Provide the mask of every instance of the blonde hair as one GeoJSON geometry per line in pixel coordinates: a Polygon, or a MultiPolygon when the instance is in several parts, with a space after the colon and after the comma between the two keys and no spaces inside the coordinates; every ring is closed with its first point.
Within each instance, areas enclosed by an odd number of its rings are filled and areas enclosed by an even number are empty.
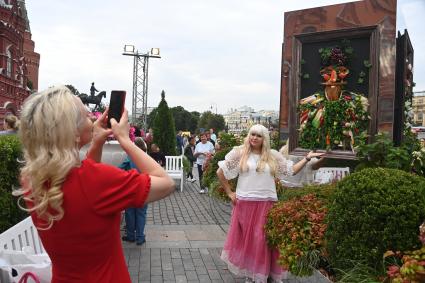
{"type": "Polygon", "coordinates": [[[42,229],[50,229],[54,222],[62,219],[65,213],[62,206],[63,200],[63,192],[61,188],[69,172],[72,168],[80,165],[79,152],[79,129],[85,118],[82,112],[82,108],[77,103],[76,97],[64,86],[50,88],[40,93],[31,95],[25,102],[21,114],[21,122],[20,137],[23,147],[25,164],[21,171],[21,177],[25,187],[16,191],[13,195],[20,195],[24,200],[33,204],[31,208],[27,209],[20,207],[28,212],[36,212],[38,218],[45,222],[42,229]]]}
{"type": "Polygon", "coordinates": [[[247,172],[248,168],[247,161],[249,156],[252,151],[249,141],[251,134],[257,134],[263,136],[263,142],[262,144],[260,158],[257,164],[256,172],[264,172],[265,166],[268,164],[270,168],[270,172],[272,176],[274,176],[277,168],[277,162],[275,158],[271,153],[270,138],[269,131],[263,125],[257,124],[251,127],[247,136],[244,140],[244,142],[241,147],[242,153],[240,162],[239,167],[240,165],[241,172],[247,172]]]}
{"type": "Polygon", "coordinates": [[[20,123],[19,120],[15,115],[10,114],[5,117],[4,121],[8,128],[12,130],[17,131],[19,130],[20,123]]]}

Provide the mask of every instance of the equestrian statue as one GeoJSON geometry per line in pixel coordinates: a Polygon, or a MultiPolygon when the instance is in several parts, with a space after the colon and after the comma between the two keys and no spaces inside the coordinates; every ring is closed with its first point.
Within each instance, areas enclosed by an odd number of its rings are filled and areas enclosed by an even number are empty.
{"type": "Polygon", "coordinates": [[[92,95],[90,96],[84,93],[82,93],[79,95],[78,95],[82,102],[84,104],[88,106],[90,105],[88,104],[95,104],[95,109],[94,107],[93,111],[99,110],[98,109],[100,106],[102,98],[106,98],[106,93],[105,91],[101,91],[96,95],[92,95]]]}
{"type": "Polygon", "coordinates": [[[94,111],[98,110],[100,107],[102,96],[105,98],[106,98],[106,93],[107,92],[103,91],[100,92],[95,88],[94,83],[93,81],[90,88],[90,96],[84,93],[82,93],[78,95],[82,102],[84,104],[88,106],[90,105],[88,104],[95,104],[95,108],[92,110],[94,111]],[[99,92],[99,93],[100,94],[95,95],[95,92],[99,92]]]}

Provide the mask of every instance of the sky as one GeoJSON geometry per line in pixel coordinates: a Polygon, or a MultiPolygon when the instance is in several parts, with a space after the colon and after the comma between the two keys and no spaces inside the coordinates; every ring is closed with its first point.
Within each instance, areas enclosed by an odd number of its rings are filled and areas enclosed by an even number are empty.
{"type": "MultiPolygon", "coordinates": [[[[39,90],[58,84],[71,84],[81,92],[88,93],[92,81],[99,91],[104,90],[109,94],[103,102],[108,104],[110,90],[127,90],[126,107],[131,110],[133,74],[133,57],[123,56],[124,44],[134,45],[140,54],[147,52],[152,48],[161,48],[161,59],[154,58],[149,60],[148,107],[156,107],[161,99],[160,93],[164,89],[169,107],[181,106],[190,111],[204,112],[208,110],[222,114],[246,104],[256,110],[278,110],[280,98],[281,54],[284,12],[348,2],[339,0],[231,0],[200,1],[196,0],[158,0],[154,1],[138,0],[122,0],[118,1],[102,0],[25,0],[36,52],[40,53],[39,90]]],[[[398,0],[397,30],[408,29],[415,52],[414,58],[416,91],[425,90],[425,34],[422,29],[425,12],[425,0],[398,0]]]]}

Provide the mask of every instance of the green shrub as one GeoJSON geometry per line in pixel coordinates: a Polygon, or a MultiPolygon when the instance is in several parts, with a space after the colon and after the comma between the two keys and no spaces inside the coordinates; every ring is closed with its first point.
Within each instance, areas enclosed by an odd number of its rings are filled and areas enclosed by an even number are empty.
{"type": "Polygon", "coordinates": [[[356,168],[357,171],[365,168],[380,167],[398,169],[410,172],[411,171],[412,153],[412,149],[417,148],[412,144],[406,143],[399,147],[395,146],[392,140],[387,133],[379,133],[374,136],[374,142],[367,144],[362,144],[356,148],[359,163],[356,168]]]}
{"type": "Polygon", "coordinates": [[[278,195],[278,199],[284,201],[292,199],[296,197],[301,197],[305,195],[313,193],[317,198],[327,203],[331,197],[335,189],[336,183],[327,183],[329,184],[317,185],[311,185],[305,186],[301,188],[287,188],[285,187],[281,188],[281,185],[276,187],[282,189],[277,189],[278,195]]]}
{"type": "Polygon", "coordinates": [[[323,202],[312,193],[299,197],[295,197],[286,201],[281,201],[275,204],[268,214],[265,229],[267,240],[269,245],[278,249],[280,254],[278,262],[285,269],[298,276],[312,275],[313,268],[317,268],[323,254],[324,242],[324,235],[326,228],[324,221],[327,211],[327,209],[323,202]]]}
{"type": "MultiPolygon", "coordinates": [[[[203,178],[203,184],[209,188],[209,195],[215,198],[225,202],[230,201],[224,189],[221,185],[215,172],[218,170],[218,162],[224,160],[227,153],[229,153],[235,146],[239,145],[241,141],[233,135],[222,132],[220,134],[220,145],[221,149],[218,151],[216,153],[211,160],[205,172],[203,178]]],[[[237,178],[229,181],[229,183],[234,191],[236,188],[237,178]]]]}
{"type": "Polygon", "coordinates": [[[415,175],[395,169],[373,168],[368,168],[350,175],[338,183],[330,204],[327,219],[328,227],[326,233],[327,247],[332,265],[338,269],[347,269],[352,267],[350,262],[361,262],[372,268],[379,269],[382,264],[382,256],[386,250],[408,250],[418,248],[420,243],[417,234],[417,228],[425,218],[425,179],[415,175]]]}
{"type": "Polygon", "coordinates": [[[17,205],[17,199],[11,195],[13,188],[19,186],[19,169],[20,165],[18,160],[21,155],[21,146],[19,140],[14,134],[10,136],[0,136],[0,233],[6,230],[26,217],[27,213],[21,210],[17,205]]]}
{"type": "MultiPolygon", "coordinates": [[[[210,161],[209,165],[204,173],[203,180],[203,184],[209,188],[209,192],[210,196],[214,197],[223,201],[230,201],[221,185],[215,172],[218,170],[218,162],[225,159],[225,155],[233,148],[229,147],[216,152],[214,156],[210,161]]],[[[235,181],[231,179],[230,183],[235,189],[235,181]]]]}
{"type": "Polygon", "coordinates": [[[241,141],[236,137],[232,134],[229,134],[224,132],[220,132],[219,137],[219,144],[222,149],[226,149],[230,148],[230,149],[237,145],[241,144],[241,141]]]}

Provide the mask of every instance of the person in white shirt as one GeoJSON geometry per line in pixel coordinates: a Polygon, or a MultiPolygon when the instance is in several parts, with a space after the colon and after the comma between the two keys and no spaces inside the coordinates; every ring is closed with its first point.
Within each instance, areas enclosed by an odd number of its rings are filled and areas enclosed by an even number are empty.
{"type": "Polygon", "coordinates": [[[239,276],[245,276],[248,282],[266,282],[270,275],[275,282],[281,282],[286,273],[277,262],[279,254],[276,249],[270,249],[267,245],[264,229],[267,214],[277,199],[275,183],[275,178],[281,179],[285,176],[296,174],[314,157],[323,155],[320,153],[309,152],[306,157],[294,165],[292,161],[285,159],[278,151],[270,149],[270,138],[268,130],[263,125],[254,125],[250,129],[243,145],[234,148],[226,155],[225,160],[219,162],[217,173],[220,182],[234,205],[231,218],[231,222],[222,253],[220,258],[227,263],[229,270],[239,276]],[[232,192],[228,180],[238,177],[236,192],[232,192]]]}
{"type": "Polygon", "coordinates": [[[210,139],[214,141],[216,144],[217,142],[217,137],[215,133],[214,134],[214,130],[212,127],[210,130],[210,139]]]}
{"type": "MultiPolygon", "coordinates": [[[[282,184],[287,187],[302,187],[305,185],[309,185],[313,184],[314,180],[314,175],[319,168],[324,164],[325,158],[321,157],[323,158],[318,159],[314,158],[295,175],[289,176],[285,176],[281,181],[282,184]]],[[[300,156],[290,155],[288,150],[289,142],[289,138],[286,143],[279,151],[285,159],[295,162],[299,161],[304,157],[300,156]]]]}
{"type": "Polygon", "coordinates": [[[196,162],[198,170],[200,189],[199,193],[205,193],[205,189],[203,186],[202,180],[203,172],[203,165],[204,165],[207,158],[211,157],[215,152],[214,146],[211,142],[207,141],[206,133],[205,132],[200,134],[200,138],[201,142],[198,143],[195,148],[194,157],[196,158],[196,162]]]}

